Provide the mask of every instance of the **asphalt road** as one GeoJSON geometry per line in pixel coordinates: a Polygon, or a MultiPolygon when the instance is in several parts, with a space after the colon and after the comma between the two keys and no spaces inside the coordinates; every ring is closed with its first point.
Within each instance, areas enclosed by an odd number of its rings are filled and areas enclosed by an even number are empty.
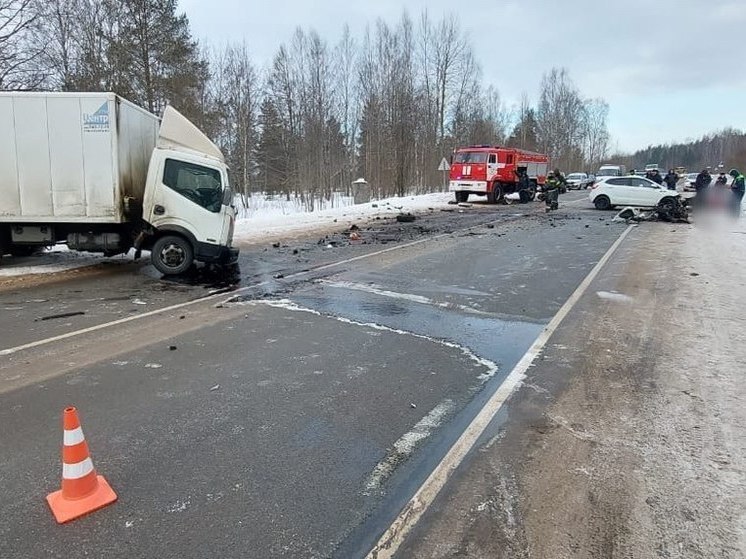
{"type": "Polygon", "coordinates": [[[586,209],[585,192],[564,195],[560,211],[546,216],[538,205],[495,207],[479,205],[452,212],[432,212],[411,224],[379,223],[363,229],[364,244],[350,244],[344,232],[287,246],[259,246],[244,248],[239,272],[230,280],[200,276],[183,283],[165,282],[141,266],[28,288],[17,286],[0,293],[2,339],[0,363],[1,473],[5,497],[0,505],[0,557],[136,556],[175,557],[352,557],[364,555],[559,308],[624,229],[610,221],[613,214],[586,209]],[[68,405],[78,406],[96,467],[119,494],[119,502],[69,525],[56,526],[43,496],[59,487],[60,413],[68,405]],[[58,336],[67,336],[23,350],[19,346],[58,336]],[[66,312],[85,313],[59,319],[39,320],[66,312]]]}

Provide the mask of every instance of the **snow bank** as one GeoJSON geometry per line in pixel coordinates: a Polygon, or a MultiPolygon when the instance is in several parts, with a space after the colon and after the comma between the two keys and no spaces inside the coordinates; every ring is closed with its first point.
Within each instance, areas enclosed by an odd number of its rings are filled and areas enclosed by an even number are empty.
{"type": "Polygon", "coordinates": [[[364,204],[348,205],[346,197],[341,198],[337,207],[311,212],[283,213],[289,211],[288,207],[262,212],[254,212],[251,217],[242,217],[237,220],[234,236],[234,244],[238,246],[249,243],[265,241],[271,238],[284,237],[289,238],[301,236],[312,231],[319,231],[336,227],[341,228],[377,217],[392,217],[403,212],[416,212],[432,209],[436,210],[447,207],[449,201],[453,199],[453,193],[433,193],[423,195],[389,198],[364,204]]]}

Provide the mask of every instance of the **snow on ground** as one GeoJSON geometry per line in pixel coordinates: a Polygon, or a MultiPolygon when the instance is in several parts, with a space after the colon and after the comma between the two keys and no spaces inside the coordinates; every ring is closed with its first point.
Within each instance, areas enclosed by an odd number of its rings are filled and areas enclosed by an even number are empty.
{"type": "Polygon", "coordinates": [[[347,227],[353,224],[371,220],[377,217],[392,217],[400,213],[413,213],[431,209],[435,210],[447,207],[449,201],[453,199],[453,193],[434,193],[430,194],[390,198],[357,205],[350,205],[351,199],[344,197],[340,197],[336,206],[312,212],[303,212],[301,208],[291,214],[292,207],[279,205],[268,207],[265,211],[241,212],[234,233],[234,246],[266,241],[271,238],[283,237],[288,238],[298,237],[313,231],[321,231],[326,229],[347,227]]]}

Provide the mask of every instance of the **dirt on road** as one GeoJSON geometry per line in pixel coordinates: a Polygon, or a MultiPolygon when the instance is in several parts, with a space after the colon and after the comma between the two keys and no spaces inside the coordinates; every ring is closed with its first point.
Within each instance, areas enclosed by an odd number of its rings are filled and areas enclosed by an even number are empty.
{"type": "Polygon", "coordinates": [[[729,223],[716,230],[651,223],[637,228],[554,336],[508,407],[507,420],[460,470],[397,556],[419,558],[471,557],[476,558],[746,558],[746,331],[743,323],[746,256],[746,226],[729,223]]]}

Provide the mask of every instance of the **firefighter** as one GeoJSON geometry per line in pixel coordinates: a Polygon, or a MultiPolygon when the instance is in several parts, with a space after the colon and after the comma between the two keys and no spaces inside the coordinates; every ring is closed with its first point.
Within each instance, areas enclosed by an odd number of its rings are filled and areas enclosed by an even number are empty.
{"type": "Polygon", "coordinates": [[[736,169],[730,169],[729,174],[733,179],[731,186],[732,195],[731,206],[731,210],[735,218],[736,217],[740,217],[741,211],[741,203],[746,191],[746,177],[736,169]]]}
{"type": "Polygon", "coordinates": [[[544,197],[546,205],[546,212],[558,209],[558,199],[560,191],[561,183],[554,173],[556,172],[549,171],[544,187],[544,197]]]}
{"type": "Polygon", "coordinates": [[[559,185],[559,190],[561,194],[567,192],[567,182],[565,177],[559,168],[555,168],[553,172],[554,177],[558,181],[559,185]]]}

